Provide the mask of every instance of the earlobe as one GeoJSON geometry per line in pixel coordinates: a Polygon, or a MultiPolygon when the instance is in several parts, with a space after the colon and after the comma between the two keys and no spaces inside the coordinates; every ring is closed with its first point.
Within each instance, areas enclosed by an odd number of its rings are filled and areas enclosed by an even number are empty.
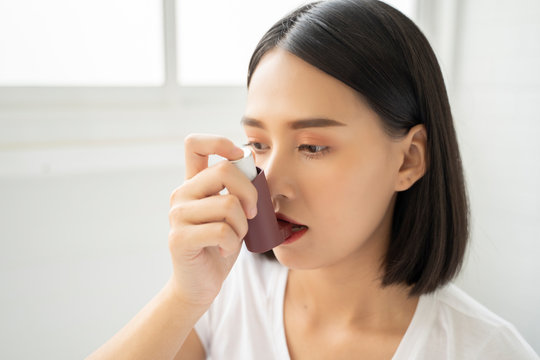
{"type": "Polygon", "coordinates": [[[402,152],[403,160],[398,175],[395,191],[404,191],[408,189],[425,174],[427,166],[427,132],[423,124],[418,124],[411,128],[408,133],[401,142],[402,144],[402,152]]]}

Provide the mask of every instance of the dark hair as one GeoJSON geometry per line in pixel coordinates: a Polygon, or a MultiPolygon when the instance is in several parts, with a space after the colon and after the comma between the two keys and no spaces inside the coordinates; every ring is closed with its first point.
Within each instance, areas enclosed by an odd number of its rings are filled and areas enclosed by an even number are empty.
{"type": "Polygon", "coordinates": [[[452,279],[461,268],[469,234],[469,210],[460,155],[448,99],[442,75],[434,53],[424,35],[412,21],[391,6],[377,0],[336,0],[317,2],[302,6],[279,21],[265,34],[255,49],[249,65],[247,85],[264,53],[276,47],[284,49],[346,84],[364,97],[381,119],[384,129],[390,136],[398,138],[405,135],[413,125],[424,124],[427,132],[427,167],[425,175],[407,190],[398,193],[394,210],[390,243],[383,263],[384,269],[382,285],[401,284],[412,286],[410,294],[417,295],[431,292],[452,279]]]}

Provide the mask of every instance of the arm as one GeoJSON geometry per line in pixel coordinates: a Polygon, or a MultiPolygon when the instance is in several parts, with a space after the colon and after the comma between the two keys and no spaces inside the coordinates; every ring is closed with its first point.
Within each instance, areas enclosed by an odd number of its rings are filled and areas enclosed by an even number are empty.
{"type": "Polygon", "coordinates": [[[174,355],[179,355],[174,359],[181,359],[179,351],[182,346],[181,353],[187,355],[189,359],[205,359],[204,350],[196,334],[192,330],[194,325],[207,308],[196,305],[182,304],[171,290],[168,283],[131,321],[106,343],[89,356],[88,359],[173,359],[174,355]]]}
{"type": "Polygon", "coordinates": [[[256,214],[257,191],[248,178],[239,170],[227,161],[208,167],[208,155],[217,154],[232,160],[243,156],[243,151],[225,138],[207,135],[192,135],[186,139],[186,182],[172,192],[170,200],[169,220],[170,224],[169,245],[173,268],[172,276],[164,288],[123,328],[112,338],[88,358],[91,359],[169,359],[178,358],[203,359],[205,355],[198,337],[192,330],[197,321],[211,305],[240,252],[243,237],[247,232],[247,218],[253,218],[256,214]],[[229,195],[218,195],[223,188],[228,189],[229,195]]]}
{"type": "Polygon", "coordinates": [[[178,353],[174,360],[203,360],[206,358],[206,354],[202,344],[196,332],[193,329],[186,339],[182,347],[178,353]]]}

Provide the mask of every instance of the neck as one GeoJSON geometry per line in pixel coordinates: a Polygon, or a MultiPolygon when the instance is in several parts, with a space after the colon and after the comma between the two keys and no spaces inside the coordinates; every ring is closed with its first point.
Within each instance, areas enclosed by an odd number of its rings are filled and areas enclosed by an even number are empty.
{"type": "Polygon", "coordinates": [[[338,264],[310,270],[290,270],[285,295],[283,313],[285,332],[292,359],[301,357],[302,352],[309,354],[318,353],[323,354],[328,351],[327,358],[350,358],[362,353],[371,358],[389,358],[393,356],[409,326],[417,305],[418,298],[408,297],[408,288],[396,286],[381,287],[380,263],[369,263],[369,259],[375,258],[364,255],[342,260],[338,264]],[[335,356],[335,349],[343,350],[343,356],[335,356]]]}
{"type": "Polygon", "coordinates": [[[380,266],[388,245],[389,233],[389,220],[387,226],[380,226],[382,230],[359,249],[338,263],[332,265],[310,270],[290,270],[286,291],[286,298],[291,309],[302,315],[307,321],[317,324],[352,325],[356,327],[395,329],[403,330],[407,328],[413,316],[419,297],[409,297],[409,287],[396,285],[381,287],[381,281],[385,270],[380,266]]]}
{"type": "Polygon", "coordinates": [[[409,288],[400,286],[393,286],[381,287],[378,274],[358,273],[358,266],[354,273],[350,272],[344,273],[342,269],[290,270],[287,288],[287,296],[290,301],[291,308],[303,312],[306,319],[316,324],[330,324],[351,325],[357,327],[380,328],[406,328],[410,322],[416,308],[418,297],[408,297],[409,288]]]}

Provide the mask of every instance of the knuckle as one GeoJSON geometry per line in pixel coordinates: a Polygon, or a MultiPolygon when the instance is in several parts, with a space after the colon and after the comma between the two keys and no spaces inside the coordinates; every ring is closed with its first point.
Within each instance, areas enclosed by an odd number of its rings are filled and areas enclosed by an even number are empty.
{"type": "Polygon", "coordinates": [[[178,187],[171,192],[169,199],[169,206],[171,207],[177,202],[179,198],[181,198],[183,192],[182,187],[181,185],[180,187],[178,187]]]}
{"type": "Polygon", "coordinates": [[[218,175],[219,176],[223,179],[223,177],[227,176],[227,174],[231,171],[231,167],[234,166],[228,161],[222,161],[218,163],[217,163],[215,167],[218,175]]]}
{"type": "Polygon", "coordinates": [[[198,135],[196,134],[188,134],[184,139],[184,145],[185,149],[188,149],[193,147],[193,146],[197,141],[198,135]]]}
{"type": "Polygon", "coordinates": [[[229,194],[228,195],[224,195],[222,196],[223,206],[224,212],[225,210],[228,214],[234,211],[240,204],[239,200],[236,196],[229,194]]]}
{"type": "Polygon", "coordinates": [[[168,244],[169,250],[170,252],[174,252],[179,246],[183,237],[183,232],[179,229],[172,228],[169,230],[168,239],[168,244]]]}
{"type": "Polygon", "coordinates": [[[180,221],[184,216],[186,212],[186,206],[184,203],[180,203],[172,206],[169,211],[168,215],[170,224],[173,224],[180,221]]]}
{"type": "Polygon", "coordinates": [[[240,237],[243,238],[244,238],[248,231],[248,223],[247,218],[243,218],[240,224],[240,237]]]}
{"type": "Polygon", "coordinates": [[[172,191],[169,198],[169,206],[172,207],[176,199],[177,195],[177,193],[178,189],[176,189],[172,191]]]}
{"type": "Polygon", "coordinates": [[[216,237],[220,239],[221,240],[226,240],[229,236],[230,235],[229,226],[228,224],[224,222],[221,222],[217,224],[216,229],[216,237]]]}

